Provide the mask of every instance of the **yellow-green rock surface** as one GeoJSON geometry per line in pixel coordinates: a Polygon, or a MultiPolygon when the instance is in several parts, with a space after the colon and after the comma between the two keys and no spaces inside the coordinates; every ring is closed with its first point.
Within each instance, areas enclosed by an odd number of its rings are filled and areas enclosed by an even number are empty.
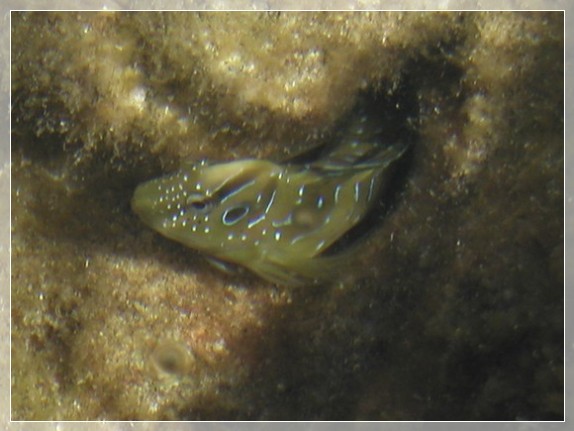
{"type": "Polygon", "coordinates": [[[12,22],[12,420],[158,419],[347,420],[534,420],[563,418],[563,300],[563,13],[76,13],[16,12],[12,22]],[[391,211],[382,211],[360,249],[361,261],[341,282],[319,287],[280,288],[253,276],[221,274],[193,251],[162,238],[142,225],[128,204],[136,184],[169,171],[187,159],[235,160],[243,157],[285,159],[321,144],[363,91],[375,88],[409,106],[408,127],[415,139],[409,162],[400,170],[391,211]]]}

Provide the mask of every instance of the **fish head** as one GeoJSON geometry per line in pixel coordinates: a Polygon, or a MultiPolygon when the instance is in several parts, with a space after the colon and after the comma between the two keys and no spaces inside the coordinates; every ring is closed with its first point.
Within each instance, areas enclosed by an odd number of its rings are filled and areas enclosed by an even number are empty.
{"type": "Polygon", "coordinates": [[[261,200],[262,193],[271,193],[281,168],[270,162],[258,160],[242,160],[228,163],[212,164],[202,162],[186,166],[174,173],[143,183],[136,188],[132,201],[132,209],[144,223],[164,236],[196,249],[218,255],[222,248],[228,246],[228,237],[235,235],[241,235],[247,222],[248,217],[254,213],[261,200]]]}

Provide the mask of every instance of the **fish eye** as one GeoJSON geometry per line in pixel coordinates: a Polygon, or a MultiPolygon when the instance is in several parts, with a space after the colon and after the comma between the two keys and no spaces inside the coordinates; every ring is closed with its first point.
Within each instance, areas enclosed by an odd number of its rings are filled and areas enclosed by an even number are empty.
{"type": "Polygon", "coordinates": [[[222,222],[227,226],[232,226],[238,222],[248,213],[249,209],[246,205],[239,205],[226,209],[222,217],[222,222]]]}
{"type": "Polygon", "coordinates": [[[186,203],[194,210],[200,213],[206,213],[210,208],[210,206],[203,195],[197,194],[192,194],[187,197],[186,203]]]}

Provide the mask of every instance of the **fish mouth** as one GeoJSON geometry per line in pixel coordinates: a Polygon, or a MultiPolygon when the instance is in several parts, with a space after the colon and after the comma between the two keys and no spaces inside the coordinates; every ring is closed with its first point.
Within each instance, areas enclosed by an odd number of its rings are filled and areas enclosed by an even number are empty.
{"type": "Polygon", "coordinates": [[[156,226],[158,217],[158,209],[156,204],[157,200],[157,196],[152,191],[153,189],[148,182],[138,186],[134,192],[131,202],[131,210],[147,225],[152,226],[156,226]]]}

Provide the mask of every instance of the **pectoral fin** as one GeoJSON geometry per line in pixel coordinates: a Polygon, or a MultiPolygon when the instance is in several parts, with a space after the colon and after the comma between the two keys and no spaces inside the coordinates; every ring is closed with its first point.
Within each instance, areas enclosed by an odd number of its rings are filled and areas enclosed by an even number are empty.
{"type": "Polygon", "coordinates": [[[262,259],[252,263],[248,266],[251,270],[263,278],[273,283],[291,286],[316,285],[324,283],[332,282],[342,277],[349,270],[349,258],[345,253],[340,255],[324,257],[321,256],[312,258],[298,259],[284,259],[276,257],[262,259]]]}

